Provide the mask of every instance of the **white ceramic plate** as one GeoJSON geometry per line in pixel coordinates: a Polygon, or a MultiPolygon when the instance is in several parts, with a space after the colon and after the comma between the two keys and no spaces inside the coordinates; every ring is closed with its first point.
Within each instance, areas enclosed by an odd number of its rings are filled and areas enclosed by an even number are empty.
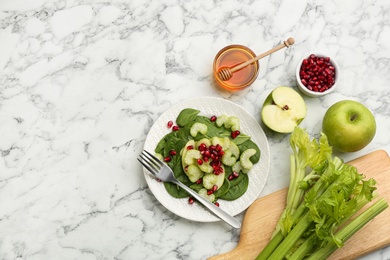
{"type": "MultiPolygon", "coordinates": [[[[219,199],[220,207],[230,214],[234,216],[247,209],[258,197],[264,187],[269,173],[270,155],[268,141],[262,129],[258,123],[251,115],[238,105],[230,101],[224,99],[211,97],[202,97],[183,101],[164,112],[153,125],[145,141],[144,149],[153,152],[161,138],[171,131],[167,126],[167,122],[171,120],[174,122],[181,110],[185,108],[192,108],[200,110],[200,115],[207,116],[227,114],[237,116],[240,120],[240,131],[250,136],[252,140],[259,146],[261,152],[260,161],[252,167],[249,173],[249,184],[248,189],[244,195],[233,201],[226,201],[219,199]]],[[[155,180],[145,168],[144,173],[149,188],[160,203],[169,210],[177,215],[192,221],[205,222],[212,222],[221,220],[197,203],[191,204],[188,203],[188,199],[180,199],[174,198],[168,194],[163,184],[155,180]]]]}

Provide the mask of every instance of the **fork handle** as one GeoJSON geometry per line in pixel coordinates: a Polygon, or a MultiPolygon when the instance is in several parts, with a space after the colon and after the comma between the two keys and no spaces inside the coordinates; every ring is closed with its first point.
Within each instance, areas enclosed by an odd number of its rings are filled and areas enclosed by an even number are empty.
{"type": "Polygon", "coordinates": [[[241,227],[241,223],[235,218],[203,197],[201,196],[193,190],[185,185],[179,181],[175,181],[175,184],[179,185],[180,187],[184,189],[192,196],[206,207],[213,213],[218,217],[224,221],[231,226],[238,229],[241,227]]]}

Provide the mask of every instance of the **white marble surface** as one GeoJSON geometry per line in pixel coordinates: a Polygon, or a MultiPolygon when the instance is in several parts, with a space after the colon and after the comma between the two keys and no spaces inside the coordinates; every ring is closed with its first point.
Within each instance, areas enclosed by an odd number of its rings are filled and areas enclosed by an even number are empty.
{"type": "MultiPolygon", "coordinates": [[[[335,57],[343,71],[340,86],[334,93],[320,99],[306,98],[309,114],[302,124],[313,135],[320,133],[322,116],[329,106],[339,100],[348,99],[358,100],[371,108],[378,122],[377,134],[371,144],[357,153],[341,155],[347,161],[376,149],[390,150],[390,85],[390,2],[385,0],[309,1],[239,1],[115,0],[111,1],[73,0],[1,0],[0,5],[0,259],[202,259],[234,249],[239,239],[239,232],[221,223],[199,223],[187,221],[170,213],[153,197],[146,184],[141,167],[136,160],[151,125],[168,107],[191,97],[207,96],[222,97],[241,105],[260,122],[259,109],[267,94],[276,86],[287,85],[295,88],[294,73],[297,60],[306,53],[319,50],[335,57]],[[259,54],[291,36],[296,39],[296,44],[290,49],[276,53],[262,60],[260,76],[252,86],[238,93],[230,93],[216,88],[211,74],[213,57],[222,47],[235,43],[246,45],[259,54]]],[[[261,197],[288,185],[288,137],[265,130],[270,144],[271,156],[270,176],[261,197]]],[[[363,259],[390,259],[390,247],[373,253],[363,259]]]]}

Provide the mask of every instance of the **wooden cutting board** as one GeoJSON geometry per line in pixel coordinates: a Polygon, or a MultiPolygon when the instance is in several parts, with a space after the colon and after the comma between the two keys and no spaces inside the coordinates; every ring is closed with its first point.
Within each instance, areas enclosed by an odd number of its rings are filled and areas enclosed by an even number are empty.
{"type": "MultiPolygon", "coordinates": [[[[209,258],[209,260],[236,260],[241,259],[246,260],[255,259],[268,242],[279,218],[285,206],[287,188],[256,200],[248,209],[245,214],[243,221],[240,235],[240,239],[236,248],[229,252],[209,258]]],[[[390,245],[390,206],[370,222],[348,240],[343,248],[337,250],[329,259],[353,259],[390,245]]],[[[359,158],[348,162],[358,168],[359,172],[365,175],[376,179],[379,197],[384,197],[390,205],[390,159],[388,154],[383,150],[377,150],[359,158]]]]}

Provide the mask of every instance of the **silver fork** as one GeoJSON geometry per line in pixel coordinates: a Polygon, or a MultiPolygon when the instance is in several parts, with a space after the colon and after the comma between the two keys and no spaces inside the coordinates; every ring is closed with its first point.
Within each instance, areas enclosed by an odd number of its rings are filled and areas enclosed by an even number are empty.
{"type": "Polygon", "coordinates": [[[176,184],[182,188],[211,211],[211,212],[224,221],[228,224],[235,228],[241,228],[241,223],[236,219],[224,211],[220,208],[203,197],[187,186],[176,179],[170,167],[165,164],[149,152],[144,150],[139,157],[138,160],[143,166],[157,178],[164,182],[170,182],[176,184]]]}

